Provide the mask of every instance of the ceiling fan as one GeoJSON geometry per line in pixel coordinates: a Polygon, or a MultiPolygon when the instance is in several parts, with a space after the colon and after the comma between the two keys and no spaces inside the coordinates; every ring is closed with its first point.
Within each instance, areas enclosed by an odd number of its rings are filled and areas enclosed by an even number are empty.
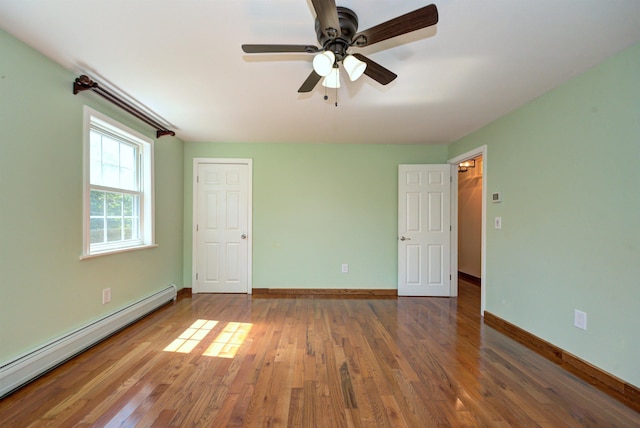
{"type": "Polygon", "coordinates": [[[313,61],[313,70],[298,90],[299,93],[311,92],[324,76],[323,86],[331,88],[340,88],[338,63],[342,62],[344,68],[352,81],[364,74],[383,85],[387,85],[396,78],[396,74],[361,54],[347,52],[350,47],[365,47],[398,36],[431,26],[438,22],[438,8],[433,4],[421,8],[397,17],[358,33],[358,18],[356,13],[345,7],[336,6],[335,0],[311,0],[316,13],[315,26],[319,47],[311,45],[253,44],[242,44],[242,50],[246,53],[305,53],[316,54],[313,61]]]}

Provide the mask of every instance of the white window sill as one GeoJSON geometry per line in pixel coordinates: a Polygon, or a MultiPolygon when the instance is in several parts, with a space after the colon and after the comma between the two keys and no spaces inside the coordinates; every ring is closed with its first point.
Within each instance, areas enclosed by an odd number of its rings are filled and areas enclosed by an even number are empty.
{"type": "Polygon", "coordinates": [[[158,244],[151,244],[147,245],[143,245],[126,248],[122,248],[113,250],[109,250],[90,254],[84,254],[79,257],[80,261],[81,260],[89,259],[98,257],[121,253],[134,251],[148,249],[158,247],[158,244]]]}

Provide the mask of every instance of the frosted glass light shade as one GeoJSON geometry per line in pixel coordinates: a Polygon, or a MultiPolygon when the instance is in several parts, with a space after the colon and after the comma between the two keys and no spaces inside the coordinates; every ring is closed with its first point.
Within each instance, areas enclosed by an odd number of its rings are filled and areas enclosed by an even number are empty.
{"type": "Polygon", "coordinates": [[[355,57],[351,55],[347,55],[343,61],[343,65],[351,81],[357,80],[364,72],[366,68],[367,64],[361,61],[355,57]]]}
{"type": "Polygon", "coordinates": [[[323,77],[329,75],[332,69],[335,62],[335,54],[331,51],[325,51],[316,55],[313,60],[313,67],[315,72],[319,75],[323,77]]]}
{"type": "Polygon", "coordinates": [[[332,68],[332,69],[328,75],[323,79],[322,86],[329,88],[340,88],[339,70],[336,66],[336,68],[332,68]]]}

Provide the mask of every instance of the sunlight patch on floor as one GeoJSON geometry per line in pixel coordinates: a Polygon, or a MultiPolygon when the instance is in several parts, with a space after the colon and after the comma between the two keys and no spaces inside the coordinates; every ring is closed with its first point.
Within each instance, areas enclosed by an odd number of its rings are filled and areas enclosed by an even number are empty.
{"type": "MultiPolygon", "coordinates": [[[[226,358],[233,358],[251,330],[253,324],[249,323],[229,322],[202,355],[207,356],[226,358]]],[[[198,319],[177,338],[163,350],[167,352],[190,353],[205,338],[218,323],[220,321],[198,319]]]]}
{"type": "Polygon", "coordinates": [[[177,338],[169,345],[163,351],[182,353],[190,353],[218,323],[219,321],[198,319],[177,338]]]}
{"type": "Polygon", "coordinates": [[[246,323],[230,322],[220,334],[216,338],[203,355],[226,358],[233,358],[251,330],[252,324],[250,323],[246,323]]]}

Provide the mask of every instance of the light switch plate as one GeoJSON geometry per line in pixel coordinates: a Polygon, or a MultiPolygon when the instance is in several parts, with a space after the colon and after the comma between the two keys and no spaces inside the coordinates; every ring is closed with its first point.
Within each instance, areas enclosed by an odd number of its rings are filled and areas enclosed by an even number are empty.
{"type": "Polygon", "coordinates": [[[586,312],[575,309],[574,312],[574,326],[583,330],[587,330],[587,316],[586,312]]]}
{"type": "Polygon", "coordinates": [[[102,292],[102,303],[105,304],[109,303],[111,300],[111,288],[104,288],[102,292]]]}
{"type": "Polygon", "coordinates": [[[502,229],[502,218],[500,217],[495,217],[495,224],[494,222],[495,229],[502,229]]]}

